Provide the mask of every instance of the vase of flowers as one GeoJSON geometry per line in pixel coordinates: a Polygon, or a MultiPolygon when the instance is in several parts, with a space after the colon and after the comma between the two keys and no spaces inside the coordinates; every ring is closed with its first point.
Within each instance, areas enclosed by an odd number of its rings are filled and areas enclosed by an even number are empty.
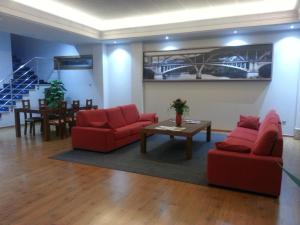
{"type": "Polygon", "coordinates": [[[176,126],[181,126],[182,122],[182,115],[188,113],[189,111],[189,107],[186,100],[182,100],[179,98],[178,98],[171,103],[170,108],[171,110],[175,110],[176,114],[176,126]]]}

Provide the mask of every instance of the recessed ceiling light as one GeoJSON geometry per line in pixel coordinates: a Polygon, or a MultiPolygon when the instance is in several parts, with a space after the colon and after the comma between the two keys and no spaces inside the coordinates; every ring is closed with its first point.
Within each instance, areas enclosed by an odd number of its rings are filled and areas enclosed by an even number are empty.
{"type": "Polygon", "coordinates": [[[168,40],[169,40],[169,36],[165,36],[165,39],[168,40]]]}
{"type": "Polygon", "coordinates": [[[290,29],[294,29],[294,25],[290,25],[290,29]]]}
{"type": "Polygon", "coordinates": [[[117,44],[117,41],[113,41],[114,44],[117,44]]]}
{"type": "Polygon", "coordinates": [[[236,30],[234,30],[233,33],[236,34],[239,32],[236,30]]]}

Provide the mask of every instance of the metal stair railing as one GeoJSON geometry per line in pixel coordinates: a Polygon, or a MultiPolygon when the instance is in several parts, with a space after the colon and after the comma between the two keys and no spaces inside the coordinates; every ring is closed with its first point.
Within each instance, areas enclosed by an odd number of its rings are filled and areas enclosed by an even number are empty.
{"type": "Polygon", "coordinates": [[[6,98],[9,94],[10,96],[10,100],[7,100],[4,104],[0,104],[0,108],[7,107],[8,105],[11,106],[11,112],[14,108],[13,99],[14,101],[13,96],[15,96],[19,94],[21,94],[31,85],[35,82],[37,81],[37,85],[39,88],[40,84],[40,79],[38,73],[39,66],[39,62],[42,60],[52,60],[51,63],[53,62],[53,58],[39,57],[35,57],[20,66],[9,75],[1,80],[0,81],[0,88],[1,86],[3,87],[0,93],[8,89],[10,90],[9,93],[4,93],[4,95],[0,100],[8,99],[6,98]],[[18,90],[20,86],[26,83],[29,79],[33,77],[33,76],[37,76],[37,78],[28,83],[25,87],[21,88],[18,92],[14,93],[14,90],[18,90]],[[18,72],[24,68],[26,68],[26,66],[30,67],[26,71],[16,78],[14,78],[14,75],[18,72]],[[20,80],[20,79],[24,79],[22,82],[17,84],[15,88],[13,86],[13,82],[20,80]],[[31,72],[35,72],[29,76],[27,74],[31,72]],[[35,71],[30,66],[33,64],[35,71]],[[8,85],[4,87],[4,84],[8,84],[8,85]],[[26,77],[26,79],[23,78],[26,77]]]}

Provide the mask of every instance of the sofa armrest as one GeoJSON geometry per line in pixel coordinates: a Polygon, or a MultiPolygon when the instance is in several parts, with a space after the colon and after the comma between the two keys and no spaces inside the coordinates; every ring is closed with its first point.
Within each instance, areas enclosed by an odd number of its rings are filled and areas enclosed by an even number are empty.
{"type": "Polygon", "coordinates": [[[221,150],[211,149],[208,153],[207,171],[208,175],[208,181],[209,183],[232,188],[236,188],[246,190],[263,193],[275,196],[280,195],[281,184],[282,170],[278,164],[282,165],[283,163],[282,158],[270,156],[259,156],[250,154],[223,151],[221,150]]]}
{"type": "Polygon", "coordinates": [[[158,121],[158,115],[157,117],[156,113],[143,113],[141,114],[140,115],[140,120],[138,121],[150,121],[154,123],[157,123],[158,121]]]}

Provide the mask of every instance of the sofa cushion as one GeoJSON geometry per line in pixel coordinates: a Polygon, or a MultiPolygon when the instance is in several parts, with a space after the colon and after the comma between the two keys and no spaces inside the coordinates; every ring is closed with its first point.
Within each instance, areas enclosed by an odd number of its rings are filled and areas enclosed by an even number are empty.
{"type": "Polygon", "coordinates": [[[279,132],[278,126],[274,124],[269,124],[263,129],[259,131],[257,139],[254,145],[253,152],[254,154],[259,155],[271,155],[272,151],[278,136],[279,132]]]}
{"type": "Polygon", "coordinates": [[[141,124],[135,123],[133,124],[127,125],[123,127],[117,128],[115,130],[114,134],[117,140],[118,139],[125,138],[129,136],[139,134],[142,128],[143,128],[141,124]]]}
{"type": "Polygon", "coordinates": [[[87,127],[91,126],[90,122],[103,122],[107,123],[107,117],[104,109],[97,109],[95,110],[81,110],[76,113],[76,125],[79,126],[83,127],[87,127]]]}
{"type": "Polygon", "coordinates": [[[278,114],[273,110],[271,110],[265,117],[261,124],[260,129],[260,130],[265,128],[266,127],[270,124],[272,124],[279,125],[280,123],[280,119],[278,114]]]}
{"type": "Polygon", "coordinates": [[[127,123],[127,124],[131,124],[139,120],[140,118],[140,116],[137,108],[135,104],[129,104],[131,105],[126,105],[120,106],[120,108],[127,123]]]}
{"type": "Polygon", "coordinates": [[[223,141],[225,142],[216,142],[215,144],[217,149],[222,150],[234,152],[245,153],[249,153],[251,152],[251,148],[247,146],[240,144],[233,144],[229,142],[223,141]]]}
{"type": "Polygon", "coordinates": [[[240,121],[238,122],[238,126],[241,127],[247,128],[250,129],[258,130],[259,126],[259,117],[254,116],[250,116],[240,115],[240,121]]]}
{"type": "Polygon", "coordinates": [[[245,128],[239,127],[237,127],[237,128],[230,133],[229,133],[228,137],[233,137],[246,140],[250,141],[255,142],[257,138],[258,131],[245,128]],[[252,133],[253,132],[248,132],[247,130],[251,131],[255,131],[252,133]],[[238,129],[241,128],[243,129],[238,129]]]}
{"type": "Polygon", "coordinates": [[[108,123],[109,127],[113,128],[114,129],[127,125],[127,124],[123,115],[120,108],[118,107],[114,107],[116,108],[110,108],[105,110],[108,119],[108,123]]]}
{"type": "Polygon", "coordinates": [[[127,125],[126,128],[130,131],[130,135],[134,135],[140,133],[141,129],[143,128],[141,124],[137,123],[135,123],[133,124],[127,125]]]}
{"type": "Polygon", "coordinates": [[[107,127],[107,122],[89,122],[89,126],[92,127],[99,128],[103,128],[107,127]]]}
{"type": "Polygon", "coordinates": [[[247,140],[234,137],[229,137],[225,140],[223,141],[225,142],[232,145],[237,145],[246,146],[248,148],[253,149],[254,145],[254,142],[252,141],[247,140]]]}
{"type": "Polygon", "coordinates": [[[119,127],[121,128],[116,128],[114,131],[114,136],[116,139],[120,139],[125,138],[129,136],[130,136],[130,130],[128,128],[124,127],[119,127]]]}

